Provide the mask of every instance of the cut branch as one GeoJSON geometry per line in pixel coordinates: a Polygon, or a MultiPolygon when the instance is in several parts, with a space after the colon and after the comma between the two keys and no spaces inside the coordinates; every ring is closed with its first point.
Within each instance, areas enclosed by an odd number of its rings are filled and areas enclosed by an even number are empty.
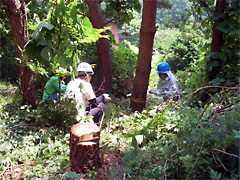
{"type": "Polygon", "coordinates": [[[216,151],[221,152],[227,155],[235,157],[238,159],[240,158],[237,156],[237,155],[225,152],[221,150],[217,149],[212,149],[212,151],[216,151]]]}

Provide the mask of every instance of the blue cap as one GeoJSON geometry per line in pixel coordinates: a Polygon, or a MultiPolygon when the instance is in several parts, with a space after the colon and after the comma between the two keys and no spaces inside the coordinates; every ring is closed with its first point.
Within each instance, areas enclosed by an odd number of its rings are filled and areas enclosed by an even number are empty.
{"type": "Polygon", "coordinates": [[[157,67],[157,73],[161,73],[165,71],[167,71],[171,69],[168,63],[162,62],[164,63],[160,63],[157,67]]]}

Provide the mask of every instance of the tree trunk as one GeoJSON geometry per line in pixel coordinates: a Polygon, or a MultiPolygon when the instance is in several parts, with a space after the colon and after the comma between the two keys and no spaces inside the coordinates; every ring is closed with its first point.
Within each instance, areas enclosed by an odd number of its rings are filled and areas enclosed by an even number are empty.
{"type": "Polygon", "coordinates": [[[131,102],[130,106],[133,112],[137,111],[141,112],[146,105],[146,98],[147,90],[149,82],[149,77],[151,69],[151,65],[152,55],[154,37],[156,30],[155,21],[156,23],[156,12],[157,0],[143,0],[143,7],[142,20],[140,34],[140,43],[138,59],[136,71],[136,75],[134,80],[134,84],[131,98],[131,102]]]}
{"type": "MultiPolygon", "coordinates": [[[[224,12],[225,2],[226,4],[225,0],[217,0],[215,12],[216,13],[218,14],[218,17],[215,21],[214,19],[214,24],[212,28],[212,33],[213,31],[212,38],[211,49],[211,53],[218,52],[220,51],[220,48],[222,44],[222,36],[223,36],[222,32],[218,29],[216,29],[216,27],[218,23],[223,21],[223,17],[222,17],[224,12]]],[[[220,70],[221,60],[219,59],[214,58],[214,59],[210,57],[211,69],[208,70],[208,74],[209,80],[210,81],[216,78],[216,77],[220,70]],[[212,66],[212,65],[214,61],[218,61],[219,66],[212,66]]]]}
{"type": "MultiPolygon", "coordinates": [[[[110,45],[109,40],[106,38],[100,38],[97,42],[97,47],[99,58],[99,62],[98,66],[99,72],[98,83],[99,81],[99,87],[103,82],[103,87],[105,91],[109,93],[111,91],[112,83],[112,61],[110,45]]],[[[94,28],[98,28],[99,29],[104,27],[105,25],[105,19],[102,13],[101,9],[101,5],[99,0],[87,0],[88,8],[89,6],[90,19],[92,23],[94,28]]],[[[107,32],[104,32],[103,35],[107,35],[107,32]]]]}
{"type": "Polygon", "coordinates": [[[78,173],[87,173],[88,169],[92,170],[94,166],[95,167],[101,167],[101,163],[99,149],[100,132],[101,132],[100,128],[96,125],[92,123],[78,123],[74,125],[73,125],[71,129],[70,136],[70,154],[71,170],[74,171],[78,173]]]}
{"type": "MultiPolygon", "coordinates": [[[[27,16],[27,14],[25,10],[25,5],[24,0],[21,4],[19,0],[4,0],[5,8],[6,12],[11,24],[13,35],[15,42],[15,46],[17,54],[17,56],[20,60],[22,58],[22,54],[19,48],[19,47],[23,50],[29,39],[28,38],[27,16]]],[[[28,103],[32,105],[32,107],[36,108],[39,101],[37,94],[37,91],[35,79],[35,74],[27,67],[21,66],[21,62],[17,61],[17,64],[19,73],[19,77],[21,92],[23,96],[23,99],[24,103],[28,103]]]]}

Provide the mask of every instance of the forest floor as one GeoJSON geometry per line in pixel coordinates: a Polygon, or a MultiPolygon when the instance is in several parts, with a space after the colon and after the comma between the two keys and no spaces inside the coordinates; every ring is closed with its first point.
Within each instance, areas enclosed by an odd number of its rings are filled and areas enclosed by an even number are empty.
{"type": "MultiPolygon", "coordinates": [[[[93,179],[97,178],[95,179],[100,180],[105,180],[109,179],[109,176],[115,172],[115,171],[119,169],[120,171],[118,174],[122,173],[122,171],[124,167],[121,161],[122,157],[119,153],[115,152],[102,152],[101,155],[102,161],[102,165],[101,167],[94,170],[98,176],[93,179]]],[[[79,180],[84,180],[91,179],[88,174],[78,174],[80,175],[84,175],[84,177],[79,180]]],[[[120,179],[130,180],[131,178],[127,175],[124,173],[122,178],[120,179]]],[[[70,172],[68,173],[72,172],[70,169],[70,165],[66,170],[67,171],[64,173],[70,172]]]]}
{"type": "MultiPolygon", "coordinates": [[[[115,152],[103,152],[105,153],[101,153],[102,159],[102,165],[101,167],[94,170],[92,171],[96,172],[97,176],[97,177],[95,176],[94,178],[89,177],[90,174],[86,173],[87,174],[77,174],[80,175],[84,175],[84,177],[79,179],[80,180],[96,179],[97,180],[105,180],[109,179],[109,176],[119,169],[120,171],[118,174],[122,173],[122,171],[124,167],[121,161],[122,156],[119,153],[115,152]]],[[[23,178],[21,178],[24,173],[25,172],[19,171],[21,172],[16,172],[14,168],[13,171],[15,171],[15,175],[14,176],[10,176],[13,174],[9,173],[9,176],[4,176],[4,178],[9,179],[21,180],[23,178]]],[[[64,175],[64,176],[68,173],[71,173],[70,164],[66,169],[64,175]]],[[[131,179],[128,175],[124,174],[123,173],[123,178],[120,179],[130,180],[131,179]]],[[[52,177],[50,178],[53,179],[59,179],[59,176],[57,175],[52,177]]],[[[91,175],[94,176],[94,175],[91,171],[91,175]]],[[[63,177],[61,178],[62,180],[63,178],[63,177]]]]}

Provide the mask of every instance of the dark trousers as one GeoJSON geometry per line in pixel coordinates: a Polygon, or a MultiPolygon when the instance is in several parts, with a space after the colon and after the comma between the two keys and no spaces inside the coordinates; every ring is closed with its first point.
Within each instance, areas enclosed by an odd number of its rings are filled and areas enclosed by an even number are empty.
{"type": "Polygon", "coordinates": [[[102,102],[101,101],[98,105],[96,104],[88,104],[86,108],[86,112],[87,116],[91,116],[89,115],[93,116],[93,119],[95,123],[99,123],[100,119],[101,118],[106,107],[106,105],[102,102]]]}

